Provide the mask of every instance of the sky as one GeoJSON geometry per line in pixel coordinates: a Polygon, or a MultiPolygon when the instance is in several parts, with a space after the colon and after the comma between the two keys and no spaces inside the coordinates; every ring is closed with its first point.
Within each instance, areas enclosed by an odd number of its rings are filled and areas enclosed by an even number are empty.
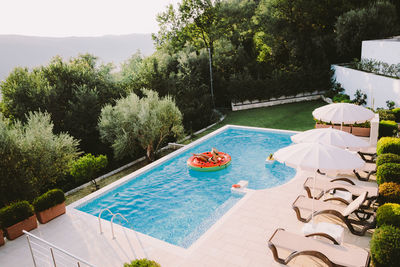
{"type": "Polygon", "coordinates": [[[98,36],[111,34],[115,35],[137,33],[154,33],[158,31],[158,26],[156,20],[156,15],[166,10],[166,6],[171,3],[175,5],[180,0],[0,0],[0,34],[13,34],[35,36],[48,36],[55,37],[78,36],[98,36]]]}

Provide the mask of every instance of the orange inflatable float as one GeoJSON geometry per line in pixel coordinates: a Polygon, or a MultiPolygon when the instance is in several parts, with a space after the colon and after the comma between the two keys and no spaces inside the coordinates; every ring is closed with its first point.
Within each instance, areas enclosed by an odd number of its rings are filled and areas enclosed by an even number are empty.
{"type": "MultiPolygon", "coordinates": [[[[187,161],[187,165],[193,170],[200,171],[215,171],[220,170],[225,168],[229,165],[231,161],[231,157],[228,153],[218,152],[218,159],[220,159],[216,162],[209,161],[205,161],[200,159],[196,156],[194,155],[190,157],[187,161]]],[[[202,154],[209,158],[213,156],[211,152],[203,152],[205,153],[200,153],[202,154]]]]}

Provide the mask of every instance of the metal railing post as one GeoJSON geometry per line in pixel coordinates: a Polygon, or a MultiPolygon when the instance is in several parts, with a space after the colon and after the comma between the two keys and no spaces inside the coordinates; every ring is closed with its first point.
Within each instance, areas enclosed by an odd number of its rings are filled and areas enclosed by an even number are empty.
{"type": "Polygon", "coordinates": [[[37,267],[34,256],[30,241],[28,234],[26,237],[28,242],[29,247],[31,254],[34,266],[35,267],[37,267]]]}

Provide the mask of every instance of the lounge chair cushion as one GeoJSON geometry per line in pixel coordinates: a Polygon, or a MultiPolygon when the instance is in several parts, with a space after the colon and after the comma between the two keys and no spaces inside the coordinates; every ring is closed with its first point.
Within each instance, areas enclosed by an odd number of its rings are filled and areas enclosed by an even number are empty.
{"type": "Polygon", "coordinates": [[[322,253],[331,261],[336,264],[347,266],[358,266],[356,267],[366,266],[369,259],[369,255],[367,251],[358,247],[352,246],[346,244],[342,245],[336,245],[329,243],[331,241],[323,241],[318,239],[308,238],[279,229],[270,241],[272,243],[278,248],[282,248],[291,251],[317,251],[322,253]]]}
{"type": "Polygon", "coordinates": [[[365,192],[362,194],[349,204],[346,208],[342,213],[342,215],[346,217],[347,216],[354,212],[355,210],[359,209],[359,208],[365,200],[367,195],[367,192],[365,192]]]}

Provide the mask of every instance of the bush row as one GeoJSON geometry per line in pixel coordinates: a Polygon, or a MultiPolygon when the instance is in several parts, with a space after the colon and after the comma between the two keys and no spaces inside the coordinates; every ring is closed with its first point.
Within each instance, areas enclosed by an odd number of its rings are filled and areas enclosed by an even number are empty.
{"type": "Polygon", "coordinates": [[[36,212],[40,212],[59,204],[63,203],[65,200],[64,192],[59,189],[55,189],[49,191],[35,199],[33,202],[33,206],[27,201],[21,201],[13,203],[1,209],[0,210],[0,229],[9,227],[32,216],[36,212]]]}
{"type": "Polygon", "coordinates": [[[398,126],[396,122],[391,120],[381,120],[379,124],[379,137],[389,137],[396,136],[398,132],[398,126]]]}

